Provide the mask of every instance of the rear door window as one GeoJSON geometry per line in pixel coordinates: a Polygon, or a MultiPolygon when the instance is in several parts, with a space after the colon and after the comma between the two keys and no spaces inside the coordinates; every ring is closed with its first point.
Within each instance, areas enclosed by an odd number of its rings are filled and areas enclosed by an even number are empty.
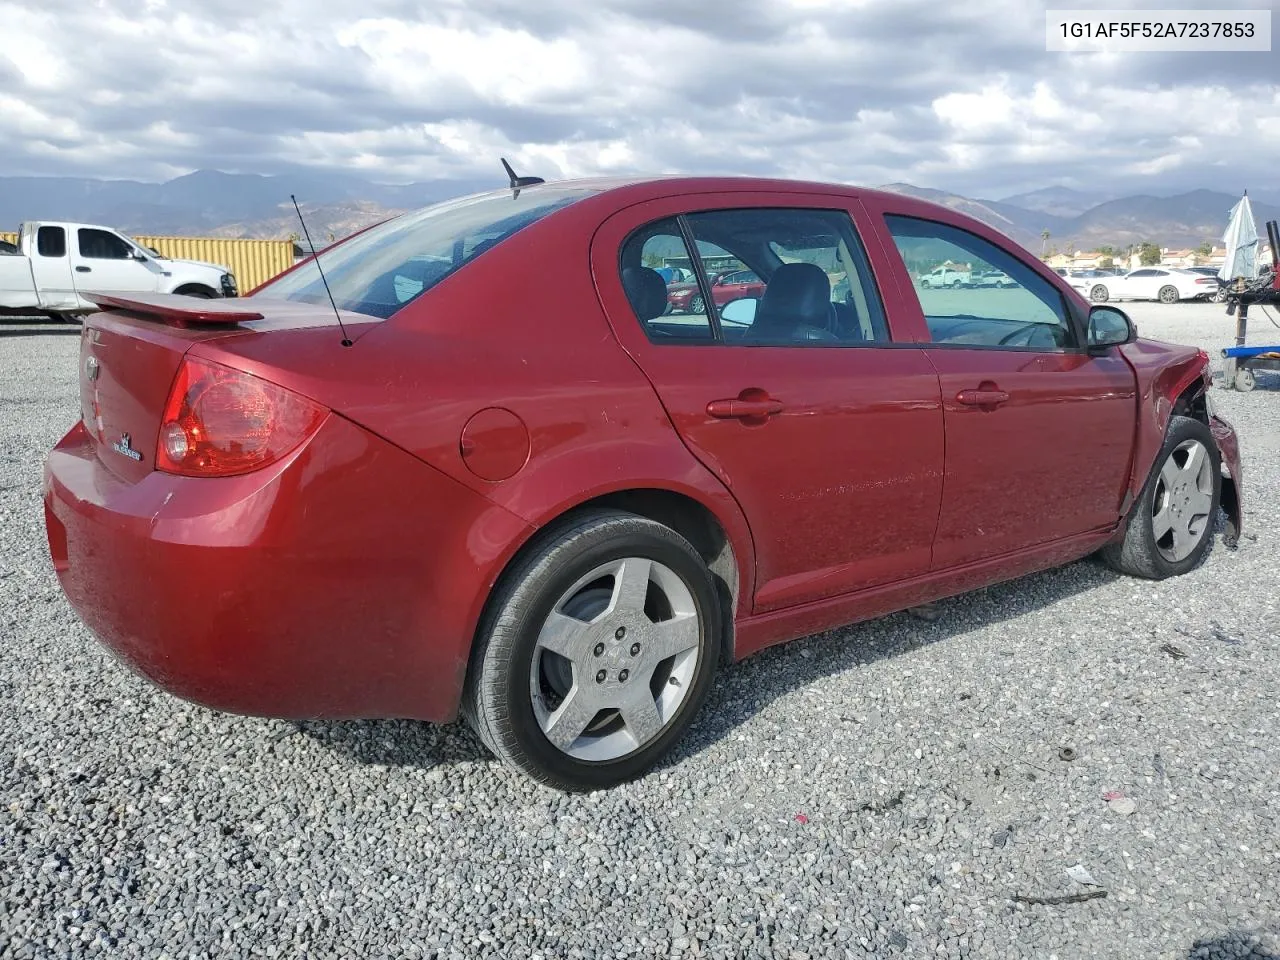
{"type": "Polygon", "coordinates": [[[867,259],[847,212],[807,208],[742,208],[694,212],[650,224],[633,233],[620,251],[623,286],[646,333],[655,342],[719,342],[744,345],[851,346],[888,341],[883,309],[867,259]],[[665,283],[665,301],[659,297],[661,272],[687,269],[695,273],[692,281],[665,283]]]}
{"type": "MultiPolygon", "coordinates": [[[[673,217],[650,224],[633,233],[621,251],[621,279],[631,307],[649,338],[656,342],[712,342],[715,338],[703,288],[693,275],[693,257],[683,236],[678,219],[673,217]]],[[[707,249],[707,257],[715,257],[716,251],[707,249]]]]}
{"type": "Polygon", "coordinates": [[[65,228],[55,226],[42,226],[38,229],[37,238],[37,252],[39,256],[50,258],[61,258],[67,255],[65,228]]]}

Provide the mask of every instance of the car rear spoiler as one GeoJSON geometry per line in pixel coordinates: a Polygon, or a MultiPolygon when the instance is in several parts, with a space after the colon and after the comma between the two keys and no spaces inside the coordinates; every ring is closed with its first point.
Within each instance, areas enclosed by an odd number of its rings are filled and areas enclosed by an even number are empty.
{"type": "Polygon", "coordinates": [[[237,299],[206,299],[174,294],[81,292],[81,296],[105,310],[122,310],[156,319],[173,326],[201,325],[233,325],[238,323],[263,319],[263,314],[243,305],[244,301],[237,299]]]}

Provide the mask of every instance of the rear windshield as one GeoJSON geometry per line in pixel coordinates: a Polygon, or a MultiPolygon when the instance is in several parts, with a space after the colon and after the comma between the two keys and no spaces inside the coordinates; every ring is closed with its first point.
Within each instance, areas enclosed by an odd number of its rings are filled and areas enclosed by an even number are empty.
{"type": "MultiPolygon", "coordinates": [[[[508,190],[452,200],[392,219],[317,255],[338,308],[386,319],[476,257],[528,225],[597,191],[581,187],[541,185],[516,191],[508,190]]],[[[256,292],[251,296],[327,305],[328,299],[314,259],[256,292]]]]}

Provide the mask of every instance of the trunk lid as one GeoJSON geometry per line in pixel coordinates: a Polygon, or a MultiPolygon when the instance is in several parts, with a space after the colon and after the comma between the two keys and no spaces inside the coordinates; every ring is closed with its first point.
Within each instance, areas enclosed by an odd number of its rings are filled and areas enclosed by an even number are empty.
{"type": "MultiPolygon", "coordinates": [[[[241,299],[207,300],[160,294],[87,295],[105,309],[83,319],[79,371],[81,417],[96,443],[98,457],[107,469],[126,482],[138,482],[154,469],[157,440],[167,400],[184,355],[196,344],[309,328],[332,327],[335,343],[339,334],[332,312],[312,305],[282,301],[241,299]]],[[[378,321],[364,315],[343,315],[353,338],[378,321]]]]}

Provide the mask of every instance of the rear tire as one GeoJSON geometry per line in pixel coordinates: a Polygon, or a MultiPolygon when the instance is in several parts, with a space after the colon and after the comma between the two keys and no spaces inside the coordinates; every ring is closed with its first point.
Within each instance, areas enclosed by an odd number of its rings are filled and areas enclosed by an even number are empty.
{"type": "Polygon", "coordinates": [[[1177,288],[1171,285],[1166,285],[1159,290],[1158,295],[1160,302],[1167,304],[1171,304],[1179,302],[1180,296],[1177,288]]]}
{"type": "Polygon", "coordinates": [[[1109,292],[1106,286],[1099,284],[1093,287],[1090,292],[1090,300],[1095,303],[1106,303],[1109,299],[1109,292]]]}
{"type": "Polygon", "coordinates": [[[1103,560],[1119,572],[1136,577],[1159,580],[1185,574],[1200,564],[1211,549],[1220,501],[1222,481],[1219,450],[1208,427],[1197,420],[1176,415],[1170,421],[1165,440],[1147,482],[1130,511],[1122,540],[1105,546],[1100,553],[1103,560]]]}
{"type": "Polygon", "coordinates": [[[700,295],[696,295],[689,301],[689,307],[687,312],[694,315],[704,313],[705,304],[703,299],[700,295]]]}
{"type": "Polygon", "coordinates": [[[721,640],[721,614],[710,573],[696,550],[679,533],[646,518],[614,510],[591,510],[552,527],[531,544],[526,556],[500,581],[479,629],[462,706],[463,715],[489,749],[500,759],[539,782],[563,790],[594,790],[619,784],[645,773],[681,736],[707,696],[718,659],[721,640]]]}

